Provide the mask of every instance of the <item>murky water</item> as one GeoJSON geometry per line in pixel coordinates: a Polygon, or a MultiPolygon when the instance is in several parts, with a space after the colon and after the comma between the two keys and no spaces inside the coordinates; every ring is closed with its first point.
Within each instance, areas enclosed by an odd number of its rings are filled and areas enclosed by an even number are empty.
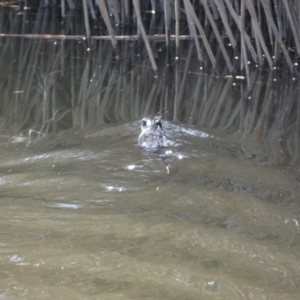
{"type": "MultiPolygon", "coordinates": [[[[0,258],[0,299],[167,299],[171,300],[212,299],[300,299],[300,204],[299,171],[300,143],[299,139],[300,105],[299,79],[287,72],[284,65],[268,75],[249,61],[250,78],[230,74],[226,66],[217,73],[209,68],[209,60],[200,66],[194,45],[188,41],[183,44],[176,59],[168,54],[176,51],[173,44],[167,52],[163,42],[150,40],[159,72],[153,73],[144,45],[135,40],[118,42],[122,56],[116,56],[110,41],[88,41],[74,37],[85,26],[78,23],[78,31],[69,21],[60,25],[55,18],[44,18],[42,7],[36,15],[3,11],[2,30],[10,34],[18,33],[49,34],[60,33],[63,26],[65,35],[73,36],[74,40],[18,38],[9,36],[0,38],[0,258]],[[136,146],[142,116],[159,113],[163,116],[164,129],[171,145],[160,154],[143,151],[136,146]]],[[[234,54],[233,63],[240,64],[239,57],[234,54]]],[[[217,60],[221,52],[217,47],[214,51],[217,60]]]]}
{"type": "Polygon", "coordinates": [[[165,122],[165,129],[172,144],[166,155],[170,166],[169,175],[164,161],[155,155],[141,150],[135,145],[139,129],[139,121],[96,128],[92,131],[72,130],[53,136],[49,136],[28,147],[25,143],[1,142],[1,199],[0,203],[1,241],[0,253],[1,267],[1,299],[212,299],[297,299],[300,285],[299,228],[299,185],[288,171],[272,166],[260,165],[245,149],[224,136],[205,132],[194,126],[165,122]]]}

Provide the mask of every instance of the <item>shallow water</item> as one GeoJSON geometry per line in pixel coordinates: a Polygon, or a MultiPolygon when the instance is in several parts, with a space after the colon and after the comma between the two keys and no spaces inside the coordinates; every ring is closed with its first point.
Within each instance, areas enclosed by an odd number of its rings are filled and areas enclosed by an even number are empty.
{"type": "Polygon", "coordinates": [[[171,145],[166,154],[169,166],[169,174],[165,162],[156,155],[143,151],[135,145],[139,130],[139,122],[129,122],[85,130],[75,129],[44,137],[34,144],[12,143],[3,139],[1,146],[1,207],[0,211],[1,233],[0,256],[1,268],[0,299],[224,299],[298,299],[300,285],[299,228],[299,185],[293,176],[295,171],[259,163],[251,153],[233,140],[215,133],[203,131],[196,127],[178,123],[164,122],[165,129],[171,145]]]}
{"type": "MultiPolygon", "coordinates": [[[[167,50],[163,41],[150,40],[159,70],[154,74],[145,46],[137,40],[118,41],[121,57],[115,53],[110,42],[76,38],[84,28],[79,17],[74,28],[72,22],[58,23],[56,18],[45,17],[42,7],[37,14],[25,10],[22,15],[12,10],[8,13],[1,5],[3,31],[12,34],[29,33],[38,34],[61,33],[75,35],[75,40],[18,38],[10,36],[0,38],[0,237],[0,299],[168,299],[172,300],[211,299],[299,299],[300,275],[300,253],[299,224],[300,220],[299,173],[300,142],[299,138],[300,106],[299,80],[282,64],[268,74],[249,61],[250,77],[246,78],[242,72],[235,77],[218,61],[219,73],[211,68],[207,55],[200,66],[195,44],[184,40],[178,50],[173,42],[167,50]],[[171,145],[158,154],[144,151],[136,146],[142,116],[159,113],[163,116],[163,126],[171,145]]],[[[241,65],[240,59],[226,42],[233,65],[241,65]]],[[[221,52],[210,38],[217,60],[221,52]]]]}

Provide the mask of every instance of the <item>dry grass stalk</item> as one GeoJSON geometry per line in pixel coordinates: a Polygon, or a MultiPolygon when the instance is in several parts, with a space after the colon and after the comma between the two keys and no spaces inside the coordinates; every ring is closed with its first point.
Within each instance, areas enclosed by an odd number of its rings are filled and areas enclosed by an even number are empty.
{"type": "Polygon", "coordinates": [[[117,45],[117,41],[115,37],[114,31],[111,25],[111,24],[107,10],[104,0],[96,0],[99,8],[101,12],[101,14],[107,27],[108,31],[110,35],[110,38],[112,42],[114,49],[116,49],[117,45]]]}
{"type": "MultiPolygon", "coordinates": [[[[199,61],[202,63],[203,61],[203,55],[201,47],[199,42],[199,38],[196,31],[195,24],[192,20],[192,17],[190,11],[190,7],[186,7],[186,14],[188,22],[190,26],[190,31],[192,36],[193,36],[197,51],[199,61]]],[[[187,1],[190,1],[188,0],[186,1],[184,1],[185,6],[187,5],[187,1]]]]}
{"type": "Polygon", "coordinates": [[[233,35],[232,31],[228,22],[228,17],[225,9],[224,8],[224,3],[220,4],[222,3],[220,2],[224,0],[213,0],[216,2],[218,10],[222,19],[224,27],[225,27],[227,33],[233,48],[235,48],[237,45],[236,41],[233,35]]]}
{"type": "Polygon", "coordinates": [[[169,36],[170,32],[169,25],[171,19],[170,12],[170,4],[169,0],[163,0],[164,2],[164,10],[165,24],[165,28],[166,44],[167,48],[169,45],[169,36]]]}
{"type": "MultiPolygon", "coordinates": [[[[276,39],[281,47],[281,48],[289,66],[292,72],[293,70],[293,65],[288,52],[281,38],[277,28],[274,22],[266,2],[264,1],[266,0],[261,0],[261,2],[265,10],[266,15],[268,19],[268,23],[269,23],[272,29],[276,39]]],[[[248,1],[250,0],[246,0],[248,1]]]]}
{"type": "Polygon", "coordinates": [[[287,1],[283,1],[283,3],[285,7],[287,19],[289,20],[289,22],[293,36],[296,45],[298,56],[300,53],[300,49],[299,34],[299,30],[298,28],[298,33],[291,13],[290,7],[287,1]]]}
{"type": "Polygon", "coordinates": [[[91,36],[90,35],[90,32],[89,19],[87,5],[87,0],[82,0],[83,4],[84,18],[85,22],[86,32],[87,37],[91,36]]]}
{"type": "MultiPolygon", "coordinates": [[[[179,0],[175,0],[175,34],[176,48],[179,48],[179,43],[180,27],[179,29],[180,21],[180,17],[179,13],[180,11],[179,0]]],[[[177,54],[176,55],[177,57],[177,54]]]]}
{"type": "Polygon", "coordinates": [[[226,50],[224,46],[224,44],[217,27],[215,23],[210,11],[205,0],[201,0],[202,3],[205,9],[206,14],[209,20],[215,34],[221,50],[223,54],[225,60],[230,72],[233,72],[234,69],[232,65],[226,50]]]}
{"type": "Polygon", "coordinates": [[[198,29],[200,33],[205,47],[211,62],[214,68],[217,69],[216,62],[216,60],[213,53],[206,36],[204,30],[201,25],[189,0],[184,0],[184,2],[186,6],[189,10],[190,14],[198,29]]]}
{"type": "Polygon", "coordinates": [[[245,1],[246,5],[251,16],[254,28],[253,29],[257,35],[259,39],[261,45],[265,55],[270,67],[272,68],[273,67],[273,63],[270,55],[265,42],[258,20],[255,10],[255,9],[251,0],[243,0],[241,1],[245,1]]]}
{"type": "Polygon", "coordinates": [[[241,38],[241,69],[243,69],[242,64],[244,64],[246,71],[248,86],[250,86],[250,81],[249,83],[250,78],[250,74],[249,70],[247,53],[245,43],[245,36],[244,38],[245,28],[244,24],[245,18],[245,5],[244,1],[242,1],[241,6],[240,26],[241,38]]]}
{"type": "Polygon", "coordinates": [[[65,0],[61,0],[61,14],[64,19],[65,17],[65,0]]]}
{"type": "Polygon", "coordinates": [[[156,72],[158,68],[157,67],[152,51],[151,47],[150,46],[149,41],[146,34],[142,21],[140,13],[138,1],[137,0],[133,0],[134,7],[136,14],[138,22],[138,25],[141,31],[146,47],[148,53],[152,66],[153,70],[156,72]]]}
{"type": "MultiPolygon", "coordinates": [[[[240,28],[240,23],[239,18],[233,7],[231,2],[229,1],[231,0],[224,0],[226,3],[228,9],[230,13],[230,14],[235,22],[238,28],[240,28]]],[[[254,47],[253,47],[249,37],[245,31],[245,41],[249,51],[250,52],[252,57],[255,62],[258,62],[257,54],[255,51],[254,47]]]]}

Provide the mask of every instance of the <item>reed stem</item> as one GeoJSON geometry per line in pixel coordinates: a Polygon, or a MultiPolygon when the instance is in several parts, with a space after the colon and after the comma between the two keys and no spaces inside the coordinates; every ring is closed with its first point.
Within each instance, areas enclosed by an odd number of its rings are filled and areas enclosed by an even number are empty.
{"type": "Polygon", "coordinates": [[[300,49],[299,34],[297,32],[293,19],[291,12],[290,7],[287,1],[283,1],[283,3],[285,7],[287,18],[289,21],[289,22],[293,36],[296,45],[297,51],[298,56],[300,53],[300,49]]]}
{"type": "Polygon", "coordinates": [[[138,27],[139,27],[143,37],[146,47],[150,60],[152,67],[155,72],[157,72],[157,68],[158,69],[153,55],[152,50],[150,46],[149,41],[144,28],[141,17],[140,13],[138,0],[133,0],[134,7],[136,14],[138,23],[138,27]]]}
{"type": "Polygon", "coordinates": [[[237,43],[233,35],[232,31],[228,22],[228,17],[226,11],[225,12],[223,1],[222,4],[221,4],[220,0],[213,0],[215,1],[219,12],[221,17],[222,21],[227,33],[233,48],[235,48],[237,45],[237,43]]]}
{"type": "Polygon", "coordinates": [[[111,25],[111,24],[107,10],[104,0],[96,0],[99,8],[101,12],[101,14],[107,27],[108,31],[110,35],[110,38],[112,42],[112,44],[115,50],[117,49],[117,41],[115,37],[114,31],[111,25]]]}
{"type": "Polygon", "coordinates": [[[170,13],[170,5],[169,0],[163,0],[164,2],[164,11],[165,27],[166,44],[167,48],[169,45],[169,33],[170,35],[169,29],[170,13]]]}
{"type": "Polygon", "coordinates": [[[64,19],[65,17],[65,0],[61,0],[61,14],[64,19]]]}
{"type": "Polygon", "coordinates": [[[257,16],[252,2],[250,1],[252,0],[243,0],[241,1],[245,1],[246,5],[251,16],[254,28],[254,30],[257,34],[261,45],[270,67],[272,68],[273,67],[273,63],[270,55],[268,50],[264,39],[259,25],[257,16]]]}
{"type": "MultiPolygon", "coordinates": [[[[224,0],[226,3],[228,9],[233,19],[238,27],[239,29],[240,27],[239,18],[233,7],[231,2],[229,1],[231,0],[224,0]]],[[[255,62],[258,62],[257,55],[248,35],[245,32],[245,41],[250,52],[255,62]]]]}
{"type": "Polygon", "coordinates": [[[87,0],[82,0],[83,2],[84,18],[85,22],[86,32],[87,37],[90,37],[90,32],[89,19],[87,5],[87,0]]]}
{"type": "Polygon", "coordinates": [[[224,46],[224,44],[217,27],[215,23],[212,15],[209,9],[205,0],[201,0],[201,1],[203,5],[207,16],[209,20],[215,34],[221,50],[223,54],[225,60],[230,72],[233,72],[234,69],[232,65],[226,50],[224,46]]]}
{"type": "MultiPolygon", "coordinates": [[[[203,61],[203,55],[201,47],[199,42],[199,38],[198,38],[195,26],[195,24],[192,20],[191,14],[190,10],[193,9],[189,6],[186,6],[187,5],[186,3],[188,2],[184,1],[185,6],[186,8],[186,14],[188,22],[190,26],[189,26],[191,34],[191,36],[193,36],[197,51],[198,57],[198,58],[201,64],[203,61]]],[[[195,12],[194,13],[195,15],[195,12]]]]}
{"type": "MultiPolygon", "coordinates": [[[[180,18],[179,13],[179,0],[175,0],[175,35],[176,47],[178,50],[179,46],[179,37],[180,33],[179,24],[180,20],[178,19],[180,18]]],[[[178,54],[176,49],[176,55],[178,58],[178,54]]]]}
{"type": "Polygon", "coordinates": [[[245,19],[245,5],[244,1],[242,1],[241,6],[241,13],[240,22],[241,40],[241,70],[242,68],[242,62],[244,62],[244,65],[246,70],[246,74],[248,85],[249,88],[250,86],[250,75],[248,63],[248,58],[246,49],[245,44],[245,39],[244,35],[245,29],[244,23],[245,19]]]}
{"type": "MultiPolygon", "coordinates": [[[[272,17],[266,2],[264,1],[266,0],[261,0],[261,2],[265,10],[266,15],[269,23],[278,42],[281,47],[282,50],[288,64],[292,72],[293,72],[293,65],[288,53],[288,52],[281,38],[277,28],[272,17]]],[[[248,2],[250,1],[248,0],[247,0],[248,2]]]]}
{"type": "Polygon", "coordinates": [[[192,18],[196,25],[200,33],[205,47],[211,62],[214,68],[217,70],[216,61],[216,60],[213,53],[206,36],[204,30],[201,25],[189,0],[184,0],[185,6],[188,8],[192,18]]]}

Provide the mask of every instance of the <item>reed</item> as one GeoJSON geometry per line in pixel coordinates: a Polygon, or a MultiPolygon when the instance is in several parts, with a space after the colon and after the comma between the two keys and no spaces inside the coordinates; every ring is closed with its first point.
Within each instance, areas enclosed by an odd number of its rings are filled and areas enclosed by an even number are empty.
{"type": "MultiPolygon", "coordinates": [[[[75,4],[73,0],[67,0],[67,1],[69,5],[70,9],[75,9],[75,4]]],[[[63,1],[65,0],[61,0],[63,1]]]]}
{"type": "Polygon", "coordinates": [[[246,2],[242,1],[241,6],[240,26],[241,38],[241,70],[243,69],[243,65],[245,67],[247,76],[248,86],[250,86],[250,81],[249,83],[250,76],[248,62],[248,58],[245,43],[245,38],[244,34],[245,30],[245,23],[244,25],[245,17],[245,3],[246,2]]]}
{"type": "MultiPolygon", "coordinates": [[[[201,47],[199,42],[199,38],[198,38],[195,26],[195,24],[192,20],[191,12],[189,11],[192,9],[189,5],[186,9],[186,13],[189,25],[190,25],[190,31],[194,40],[196,46],[198,57],[199,60],[202,65],[203,61],[203,55],[201,47]]],[[[184,0],[184,4],[187,5],[188,5],[186,0],[185,2],[184,0]]]]}
{"type": "Polygon", "coordinates": [[[253,24],[254,30],[256,33],[258,37],[259,42],[261,45],[265,55],[270,67],[272,68],[273,67],[273,63],[265,42],[259,23],[257,15],[254,7],[252,2],[249,0],[244,0],[251,16],[253,24]]]}
{"type": "Polygon", "coordinates": [[[61,14],[64,19],[66,15],[66,11],[65,2],[64,0],[61,0],[61,14]]]}
{"type": "Polygon", "coordinates": [[[86,33],[87,37],[90,37],[90,32],[89,19],[88,15],[87,0],[82,0],[83,2],[84,19],[85,21],[86,33]]]}
{"type": "Polygon", "coordinates": [[[213,108],[213,113],[211,119],[209,120],[208,127],[213,128],[219,125],[217,124],[221,121],[220,114],[221,109],[224,104],[224,102],[228,96],[229,90],[232,86],[232,77],[228,79],[223,89],[222,90],[220,95],[218,99],[217,97],[217,103],[214,109],[213,108]]]}
{"type": "MultiPolygon", "coordinates": [[[[257,54],[257,59],[256,61],[261,68],[263,65],[263,61],[264,61],[262,53],[262,50],[258,35],[256,31],[254,31],[254,36],[256,48],[257,54]]],[[[251,20],[251,22],[254,28],[253,20],[251,20]]]]}
{"type": "Polygon", "coordinates": [[[272,29],[276,39],[279,44],[280,45],[287,62],[292,72],[293,70],[293,65],[288,53],[288,52],[281,38],[277,28],[272,18],[270,10],[265,1],[266,0],[261,0],[261,2],[265,10],[266,15],[268,19],[268,23],[269,23],[272,29]]]}
{"type": "MultiPolygon", "coordinates": [[[[294,80],[287,64],[275,72],[264,73],[254,68],[249,68],[250,85],[244,80],[239,81],[235,76],[225,77],[230,71],[225,64],[220,71],[221,79],[199,73],[199,68],[192,63],[195,46],[192,42],[187,49],[180,48],[180,56],[187,59],[179,59],[173,69],[166,66],[155,79],[150,61],[142,58],[136,59],[138,41],[120,43],[121,52],[132,59],[115,62],[114,51],[111,41],[93,40],[95,51],[80,51],[77,41],[69,40],[64,43],[64,50],[60,47],[53,47],[53,44],[24,38],[22,47],[18,47],[16,39],[6,37],[6,42],[12,47],[1,47],[0,84],[3,107],[0,113],[0,133],[13,135],[22,132],[31,136],[31,142],[38,141],[51,132],[56,132],[66,128],[81,127],[85,130],[109,122],[137,120],[144,114],[153,114],[162,109],[167,110],[169,118],[180,122],[198,125],[211,130],[225,131],[234,138],[241,138],[251,151],[254,142],[259,143],[267,155],[268,163],[281,162],[288,159],[295,163],[299,160],[299,122],[300,118],[298,80],[294,80]],[[9,64],[9,57],[17,57],[16,64],[9,64]],[[59,56],[69,53],[64,62],[59,56]],[[268,78],[267,83],[260,80],[263,76],[268,78]],[[65,71],[61,78],[61,68],[65,71]]],[[[44,28],[36,26],[36,32],[42,32],[44,28]]],[[[166,48],[162,60],[166,59],[166,48]]]]}
{"type": "Polygon", "coordinates": [[[158,69],[153,55],[152,50],[150,46],[149,41],[144,28],[141,17],[139,7],[138,1],[137,0],[133,0],[134,7],[138,22],[138,27],[139,27],[142,34],[142,36],[144,40],[149,57],[150,61],[151,61],[152,67],[155,72],[157,72],[158,69]]]}
{"type": "Polygon", "coordinates": [[[166,45],[168,48],[169,44],[170,36],[169,38],[170,33],[170,29],[169,29],[171,17],[170,14],[170,4],[169,0],[164,0],[164,9],[165,25],[165,31],[166,41],[166,45]]]}
{"type": "Polygon", "coordinates": [[[124,0],[123,2],[122,0],[121,7],[121,13],[122,25],[127,25],[129,22],[129,0],[124,0]]]}
{"type": "Polygon", "coordinates": [[[180,87],[178,93],[178,98],[180,102],[182,98],[183,97],[186,84],[188,73],[191,67],[190,65],[192,60],[192,56],[194,45],[192,42],[189,47],[189,48],[186,60],[184,66],[183,75],[181,79],[180,87]]]}
{"type": "Polygon", "coordinates": [[[174,101],[173,116],[173,120],[174,122],[178,122],[179,121],[178,114],[177,112],[179,111],[180,103],[179,93],[180,79],[179,64],[178,61],[175,65],[175,69],[174,80],[172,89],[174,90],[174,101]]]}
{"type": "Polygon", "coordinates": [[[110,34],[110,38],[112,42],[112,44],[115,50],[117,50],[117,41],[115,37],[114,31],[111,24],[110,19],[108,15],[107,9],[104,0],[96,0],[99,8],[101,12],[101,14],[106,25],[109,33],[110,34]]]}
{"type": "MultiPolygon", "coordinates": [[[[111,39],[113,45],[117,55],[121,56],[118,47],[118,40],[135,39],[141,37],[154,70],[156,70],[156,64],[154,58],[155,51],[150,41],[164,41],[168,48],[171,41],[175,39],[176,57],[179,52],[180,40],[193,38],[195,44],[199,60],[201,64],[207,54],[214,69],[225,62],[231,72],[237,72],[241,67],[246,69],[245,60],[252,60],[261,67],[264,65],[264,56],[270,68],[283,58],[288,62],[290,70],[294,71],[293,61],[300,52],[299,16],[300,4],[296,1],[260,0],[209,0],[194,1],[186,0],[182,1],[158,0],[139,1],[135,0],[113,0],[109,1],[101,0],[61,0],[59,12],[64,19],[73,8],[81,8],[84,17],[85,35],[81,32],[81,28],[77,27],[77,31],[72,34],[59,35],[58,31],[51,33],[45,30],[41,36],[35,36],[36,32],[23,32],[27,38],[40,38],[44,33],[44,38],[58,38],[71,39],[91,37],[93,39],[111,39]],[[90,25],[90,17],[101,29],[103,20],[108,32],[108,36],[101,34],[92,36],[90,25]],[[230,43],[236,55],[243,59],[241,64],[237,66],[229,55],[230,50],[225,45],[230,43]],[[219,48],[213,52],[208,41],[214,35],[219,48]],[[142,15],[148,18],[149,13],[154,13],[150,23],[151,29],[145,27],[146,22],[142,21],[142,15]],[[119,34],[121,25],[124,32],[129,32],[128,25],[132,28],[131,32],[137,32],[137,34],[119,34]],[[223,56],[218,63],[215,58],[220,50],[223,56]],[[246,26],[241,26],[241,18],[247,20],[246,26]],[[156,12],[164,13],[162,19],[156,12]],[[289,51],[287,47],[291,49],[295,48],[296,52],[289,51]],[[164,34],[161,33],[164,27],[164,34]],[[160,19],[160,24],[156,21],[160,19]]],[[[5,30],[3,19],[10,21],[3,13],[3,7],[0,28],[0,34],[15,34],[9,30],[5,30]]],[[[52,1],[44,1],[38,6],[38,10],[44,10],[43,2],[47,7],[51,5],[52,1]]],[[[53,6],[48,13],[55,15],[57,10],[53,6]]],[[[39,23],[40,14],[38,13],[33,23],[39,23]]],[[[9,14],[12,16],[17,14],[10,9],[9,14]]],[[[25,10],[23,18],[28,14],[25,10]]]]}
{"type": "Polygon", "coordinates": [[[121,12],[120,5],[118,0],[114,0],[110,2],[112,6],[113,10],[113,14],[115,19],[115,25],[118,26],[121,24],[120,14],[121,12]]]}
{"type": "MultiPolygon", "coordinates": [[[[300,48],[299,35],[299,31],[298,33],[295,25],[294,20],[294,19],[291,12],[290,6],[287,1],[283,1],[283,4],[285,8],[286,14],[286,16],[289,22],[293,36],[293,39],[295,42],[298,56],[300,53],[300,48]]],[[[298,25],[299,27],[299,24],[298,25]]]]}
{"type": "MultiPolygon", "coordinates": [[[[279,8],[279,4],[278,0],[274,0],[274,8],[276,16],[276,20],[279,33],[282,39],[283,37],[284,39],[284,32],[283,28],[282,17],[280,11],[281,11],[281,7],[280,7],[279,8]]],[[[278,60],[279,56],[278,46],[276,42],[275,48],[275,52],[274,50],[275,55],[275,59],[278,60]]],[[[283,4],[282,3],[282,2],[280,2],[280,6],[283,4]]]]}
{"type": "Polygon", "coordinates": [[[90,9],[91,15],[94,21],[98,20],[97,19],[95,8],[94,3],[92,0],[88,0],[88,4],[90,9]]]}
{"type": "MultiPolygon", "coordinates": [[[[246,44],[250,53],[251,53],[253,59],[257,64],[258,60],[257,57],[257,53],[256,53],[254,48],[251,43],[249,35],[245,32],[244,31],[244,36],[246,44]]],[[[230,1],[231,0],[224,0],[227,6],[228,11],[230,12],[231,16],[235,22],[239,29],[240,25],[239,18],[230,1]]]]}
{"type": "Polygon", "coordinates": [[[175,32],[176,50],[176,55],[178,58],[178,53],[179,43],[180,27],[180,11],[179,0],[175,0],[175,32]]]}
{"type": "Polygon", "coordinates": [[[184,0],[184,2],[186,6],[189,10],[190,14],[198,29],[200,33],[205,47],[211,62],[214,68],[217,70],[216,61],[212,50],[207,39],[203,28],[201,25],[189,0],[184,0]]]}
{"type": "Polygon", "coordinates": [[[215,23],[212,15],[205,0],[201,0],[201,1],[203,5],[207,16],[209,20],[215,34],[221,50],[222,52],[227,65],[230,72],[232,72],[234,69],[227,53],[226,49],[225,49],[223,41],[217,27],[215,23]]]}
{"type": "Polygon", "coordinates": [[[213,0],[216,2],[217,8],[219,12],[222,19],[222,21],[226,30],[226,32],[229,38],[231,44],[234,49],[237,45],[237,43],[235,39],[232,31],[228,21],[228,17],[227,13],[225,9],[223,0],[213,0]]]}

